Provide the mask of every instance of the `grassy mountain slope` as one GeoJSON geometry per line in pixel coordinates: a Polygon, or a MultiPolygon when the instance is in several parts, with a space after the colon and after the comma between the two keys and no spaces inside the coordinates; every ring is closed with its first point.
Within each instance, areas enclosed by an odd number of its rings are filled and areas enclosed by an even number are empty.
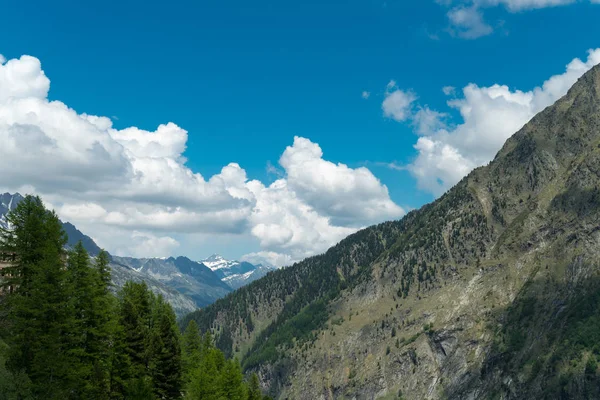
{"type": "Polygon", "coordinates": [[[211,328],[218,334],[220,347],[241,357],[246,368],[258,371],[265,386],[277,397],[322,399],[355,398],[463,399],[598,398],[600,383],[596,360],[600,353],[599,265],[600,243],[600,70],[598,66],[582,77],[566,96],[540,114],[507,141],[492,163],[471,173],[437,201],[405,216],[401,221],[382,224],[352,235],[326,253],[270,275],[187,317],[196,319],[202,329],[211,328]]]}

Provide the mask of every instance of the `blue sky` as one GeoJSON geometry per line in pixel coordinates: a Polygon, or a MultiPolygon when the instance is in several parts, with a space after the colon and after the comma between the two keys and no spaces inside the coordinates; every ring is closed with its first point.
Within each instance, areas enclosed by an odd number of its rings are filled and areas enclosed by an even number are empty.
{"type": "MultiPolygon", "coordinates": [[[[309,139],[323,150],[323,159],[355,169],[364,166],[389,189],[390,201],[407,211],[432,200],[456,178],[431,175],[440,188],[419,182],[410,166],[418,157],[415,113],[425,108],[448,114],[438,119],[446,132],[463,123],[459,106],[449,107],[446,102],[452,98],[465,99],[460,90],[471,82],[483,88],[499,83],[511,90],[529,91],[551,77],[565,72],[565,65],[577,57],[586,63],[587,51],[600,46],[600,6],[584,1],[532,10],[527,0],[505,0],[492,7],[489,1],[362,1],[343,2],[321,1],[252,1],[153,2],[109,1],[84,4],[61,1],[26,5],[13,1],[3,6],[0,34],[0,52],[8,61],[26,54],[36,57],[52,85],[47,98],[60,101],[80,113],[110,117],[116,130],[134,126],[149,132],[170,121],[187,131],[186,167],[208,179],[232,161],[239,164],[249,179],[257,179],[266,186],[289,173],[277,162],[287,146],[292,146],[295,136],[309,139]],[[395,91],[412,97],[406,118],[385,117],[382,102],[395,91]],[[442,92],[443,86],[457,88],[450,97],[442,92]],[[464,12],[466,19],[452,20],[456,12],[464,12]]],[[[285,245],[273,250],[247,226],[221,236],[221,230],[196,232],[164,229],[143,229],[137,227],[119,228],[152,238],[170,238],[179,244],[165,247],[164,252],[188,254],[197,258],[217,250],[232,258],[263,250],[286,254],[285,245]]],[[[78,221],[109,250],[139,255],[152,244],[134,250],[120,247],[103,236],[104,225],[78,221]]],[[[467,160],[464,171],[487,160],[497,142],[474,155],[464,154],[478,146],[458,149],[467,160]]],[[[31,185],[60,209],[66,194],[51,193],[24,179],[23,186],[31,185]]],[[[289,256],[292,261],[302,255],[323,250],[327,240],[289,256]]],[[[357,223],[342,223],[343,228],[363,226],[366,219],[357,216],[357,223]]],[[[14,190],[15,182],[0,182],[0,186],[14,190]]],[[[372,222],[395,213],[377,214],[372,222]]],[[[430,131],[420,136],[434,138],[437,133],[430,131]]],[[[343,230],[329,240],[336,241],[343,230]]],[[[316,211],[320,208],[306,200],[316,211]]]]}

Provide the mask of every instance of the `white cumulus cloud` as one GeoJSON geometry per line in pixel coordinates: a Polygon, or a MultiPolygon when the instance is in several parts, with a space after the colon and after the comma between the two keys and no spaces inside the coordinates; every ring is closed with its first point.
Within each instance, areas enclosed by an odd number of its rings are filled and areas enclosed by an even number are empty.
{"type": "Polygon", "coordinates": [[[342,226],[358,226],[370,224],[383,219],[392,219],[404,214],[404,210],[391,201],[387,187],[380,182],[367,168],[363,167],[353,169],[341,163],[336,164],[323,159],[323,153],[319,145],[301,137],[295,137],[293,145],[286,148],[280,159],[280,165],[285,169],[287,184],[300,199],[320,214],[330,217],[334,224],[342,226]]]}
{"type": "Polygon", "coordinates": [[[538,113],[567,93],[568,89],[587,71],[600,62],[600,49],[589,50],[587,60],[574,59],[566,67],[565,71],[546,80],[541,86],[528,90],[512,90],[506,85],[497,84],[487,87],[483,87],[470,83],[462,89],[462,96],[449,101],[448,106],[459,111],[463,122],[451,127],[445,125],[444,114],[424,108],[411,116],[417,132],[421,135],[415,146],[417,157],[408,168],[416,178],[420,188],[437,195],[441,194],[456,183],[474,168],[488,163],[500,149],[506,140],[538,113]]]}
{"type": "Polygon", "coordinates": [[[352,168],[325,160],[320,146],[305,138],[295,138],[293,145],[285,150],[279,161],[283,171],[278,180],[269,185],[248,178],[245,170],[235,162],[228,163],[216,174],[207,178],[187,167],[185,155],[188,132],[171,121],[160,125],[154,131],[134,127],[117,129],[110,118],[78,112],[61,102],[48,100],[50,81],[36,57],[23,56],[17,59],[0,59],[0,186],[4,190],[38,193],[56,209],[62,218],[75,224],[83,231],[98,239],[100,245],[118,254],[141,256],[163,256],[190,250],[181,248],[176,236],[198,234],[218,240],[219,235],[244,235],[260,242],[254,257],[262,255],[272,263],[297,260],[323,251],[347,235],[368,224],[401,216],[405,212],[390,199],[387,188],[366,168],[352,168]]]}
{"type": "Polygon", "coordinates": [[[382,108],[384,115],[397,121],[404,121],[410,116],[412,107],[416,97],[412,92],[398,89],[395,81],[391,80],[386,87],[385,98],[382,104],[382,108]]]}

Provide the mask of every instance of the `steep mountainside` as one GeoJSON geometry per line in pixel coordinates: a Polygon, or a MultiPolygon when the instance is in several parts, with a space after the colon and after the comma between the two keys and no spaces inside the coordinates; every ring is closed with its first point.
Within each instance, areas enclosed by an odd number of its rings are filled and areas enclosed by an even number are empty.
{"type": "Polygon", "coordinates": [[[112,276],[112,280],[115,291],[120,288],[128,281],[141,282],[145,282],[149,289],[156,294],[162,295],[165,300],[172,306],[174,311],[178,316],[182,316],[197,309],[198,307],[195,301],[191,297],[179,292],[174,288],[162,282],[130,268],[117,263],[111,262],[110,264],[112,276]]]}
{"type": "Polygon", "coordinates": [[[101,249],[90,237],[84,234],[75,227],[75,226],[68,222],[63,222],[63,228],[68,237],[68,241],[67,246],[71,247],[75,246],[80,240],[84,247],[88,252],[91,256],[95,257],[100,253],[101,249]]]}
{"type": "Polygon", "coordinates": [[[600,398],[600,380],[597,361],[600,356],[600,149],[600,67],[595,67],[581,78],[564,98],[535,117],[508,141],[490,165],[475,170],[441,198],[398,221],[378,225],[354,234],[324,254],[271,274],[186,317],[195,319],[202,329],[214,329],[220,348],[240,356],[246,369],[258,371],[263,385],[281,399],[395,398],[418,399],[465,399],[600,398]]]}

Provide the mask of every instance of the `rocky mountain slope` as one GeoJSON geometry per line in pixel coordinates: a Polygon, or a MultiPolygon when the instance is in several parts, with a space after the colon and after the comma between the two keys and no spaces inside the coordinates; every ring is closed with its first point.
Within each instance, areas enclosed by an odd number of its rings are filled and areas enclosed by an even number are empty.
{"type": "Polygon", "coordinates": [[[144,276],[147,276],[170,287],[187,296],[193,300],[197,307],[203,307],[209,304],[231,292],[233,290],[225,283],[211,270],[202,263],[195,262],[185,257],[169,258],[162,259],[158,258],[139,259],[126,257],[119,257],[113,256],[112,259],[114,263],[131,269],[144,276]]]}
{"type": "Polygon", "coordinates": [[[202,329],[213,329],[220,348],[241,358],[245,369],[259,372],[263,386],[279,399],[398,399],[572,399],[599,398],[600,313],[600,66],[585,74],[562,99],[539,114],[508,141],[490,164],[475,170],[437,201],[414,211],[401,220],[371,227],[352,235],[322,255],[274,272],[182,320],[196,319],[202,329]]]}

